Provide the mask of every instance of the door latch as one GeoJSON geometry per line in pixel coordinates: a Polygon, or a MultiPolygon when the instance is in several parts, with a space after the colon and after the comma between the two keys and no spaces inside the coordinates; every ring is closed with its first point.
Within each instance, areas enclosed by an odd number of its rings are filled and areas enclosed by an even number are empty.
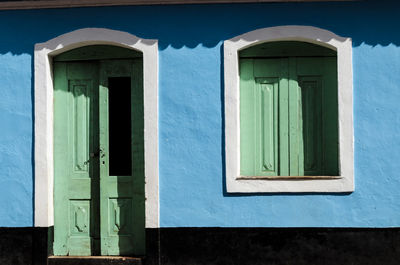
{"type": "Polygon", "coordinates": [[[99,151],[97,152],[91,152],[90,154],[90,158],[98,157],[100,152],[99,151]]]}
{"type": "Polygon", "coordinates": [[[99,151],[95,152],[91,152],[90,154],[90,158],[100,157],[99,156],[102,158],[105,157],[105,153],[100,147],[99,151]]]}

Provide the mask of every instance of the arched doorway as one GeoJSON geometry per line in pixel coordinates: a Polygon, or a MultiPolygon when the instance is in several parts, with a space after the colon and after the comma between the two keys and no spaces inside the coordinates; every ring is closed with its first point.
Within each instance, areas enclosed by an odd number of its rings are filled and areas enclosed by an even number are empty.
{"type": "MultiPolygon", "coordinates": [[[[54,143],[56,139],[54,135],[54,83],[55,85],[53,59],[59,55],[78,48],[93,45],[103,45],[101,54],[105,55],[107,47],[112,49],[116,47],[125,48],[119,55],[114,54],[115,58],[107,58],[101,57],[89,58],[94,53],[86,54],[84,60],[93,59],[97,60],[108,59],[129,60],[129,50],[142,54],[143,86],[144,160],[144,179],[145,200],[143,208],[145,209],[145,228],[159,227],[158,165],[158,41],[154,39],[144,39],[125,32],[101,28],[84,28],[61,35],[42,43],[35,44],[34,69],[35,123],[35,216],[34,222],[36,227],[49,227],[49,242],[53,242],[53,235],[52,228],[54,224],[55,212],[59,206],[54,205],[54,166],[55,154],[54,143]]],[[[144,249],[135,249],[134,254],[139,255],[144,253],[144,249]]],[[[58,59],[62,60],[62,55],[58,59]]],[[[77,220],[82,217],[77,216],[77,220]]]]}

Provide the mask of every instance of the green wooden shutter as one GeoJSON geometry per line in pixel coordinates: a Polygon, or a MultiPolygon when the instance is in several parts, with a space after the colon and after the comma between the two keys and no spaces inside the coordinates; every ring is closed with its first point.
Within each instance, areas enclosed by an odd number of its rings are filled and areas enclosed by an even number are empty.
{"type": "Polygon", "coordinates": [[[276,59],[240,59],[240,129],[241,175],[248,176],[311,176],[338,175],[338,147],[336,62],[335,58],[301,58],[291,57],[276,59]]]}
{"type": "Polygon", "coordinates": [[[290,108],[291,112],[290,119],[292,125],[290,141],[291,143],[290,158],[291,176],[314,176],[323,175],[322,160],[323,153],[322,150],[322,107],[322,75],[319,73],[321,68],[321,59],[311,59],[311,61],[302,59],[291,58],[290,78],[291,82],[290,90],[291,104],[290,108]]]}
{"type": "Polygon", "coordinates": [[[297,169],[294,165],[292,175],[319,176],[338,176],[338,116],[337,83],[336,58],[332,57],[321,57],[319,58],[295,58],[291,59],[295,65],[293,69],[296,73],[292,78],[296,81],[298,88],[292,90],[297,92],[299,104],[297,108],[298,115],[292,119],[295,119],[299,117],[297,137],[301,143],[301,147],[296,154],[296,149],[291,150],[295,160],[297,155],[299,163],[297,169]]]}
{"type": "Polygon", "coordinates": [[[328,57],[324,58],[322,67],[323,71],[322,90],[323,97],[322,106],[323,106],[322,125],[323,144],[324,156],[323,164],[324,164],[325,175],[330,176],[339,176],[339,134],[338,103],[337,58],[328,57]]]}
{"type": "Polygon", "coordinates": [[[263,60],[243,59],[240,65],[241,72],[240,99],[240,111],[241,157],[241,175],[264,176],[275,176],[280,174],[289,175],[288,161],[288,110],[283,106],[287,105],[288,98],[287,59],[267,59],[263,60]],[[286,163],[281,161],[286,159],[286,163]]]}

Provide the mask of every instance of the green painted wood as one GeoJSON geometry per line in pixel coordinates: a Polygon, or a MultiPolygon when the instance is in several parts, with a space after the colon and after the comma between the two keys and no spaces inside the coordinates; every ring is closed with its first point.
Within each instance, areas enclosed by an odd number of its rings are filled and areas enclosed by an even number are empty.
{"type": "Polygon", "coordinates": [[[279,148],[280,174],[278,175],[285,176],[289,176],[290,171],[289,162],[289,111],[288,107],[289,101],[289,84],[288,59],[280,59],[280,68],[281,76],[280,74],[279,105],[279,148]]]}
{"type": "Polygon", "coordinates": [[[256,131],[260,131],[260,136],[256,138],[256,158],[257,164],[262,166],[256,168],[256,174],[269,174],[274,175],[278,174],[278,118],[278,96],[279,78],[256,78],[255,96],[257,101],[255,114],[256,122],[256,131]]]}
{"type": "Polygon", "coordinates": [[[323,159],[325,175],[332,176],[339,176],[339,130],[338,107],[337,73],[337,60],[334,58],[325,58],[323,62],[323,75],[324,79],[321,81],[323,85],[322,96],[323,100],[322,103],[323,109],[322,122],[323,150],[327,150],[324,154],[324,161],[323,159]]]}
{"type": "MultiPolygon", "coordinates": [[[[252,115],[255,120],[255,141],[255,175],[266,176],[271,176],[279,174],[280,170],[278,162],[279,143],[278,142],[278,131],[277,127],[278,123],[278,110],[279,94],[278,94],[280,87],[279,78],[282,74],[280,64],[283,61],[279,59],[277,60],[253,60],[255,81],[255,92],[253,100],[255,108],[255,112],[252,115]],[[261,74],[258,69],[265,69],[261,74]]],[[[280,138],[281,142],[283,143],[285,139],[280,138]]]]}
{"type": "Polygon", "coordinates": [[[54,78],[55,82],[54,99],[54,145],[55,173],[54,195],[55,209],[54,242],[54,255],[88,256],[93,255],[145,255],[145,209],[144,186],[144,127],[142,58],[130,60],[104,60],[91,63],[87,62],[54,62],[54,78]],[[129,90],[128,104],[130,124],[127,143],[131,169],[128,174],[110,175],[109,144],[109,79],[120,77],[127,78],[131,81],[126,85],[129,90]]]}
{"type": "Polygon", "coordinates": [[[289,57],[277,59],[240,59],[240,114],[241,176],[338,176],[338,115],[336,58],[324,57],[289,57]]]}
{"type": "Polygon", "coordinates": [[[268,42],[250,47],[243,50],[239,52],[239,58],[250,58],[273,57],[295,57],[314,56],[325,57],[323,56],[332,57],[336,57],[336,51],[329,48],[314,44],[305,42],[295,41],[278,41],[274,42],[268,42]]]}
{"type": "Polygon", "coordinates": [[[298,165],[301,171],[300,175],[309,175],[313,176],[318,175],[325,175],[322,164],[324,152],[323,153],[322,134],[322,85],[320,76],[312,76],[310,77],[303,77],[299,78],[299,82],[301,97],[299,101],[300,105],[298,106],[300,115],[299,133],[298,134],[302,141],[302,148],[299,152],[299,156],[303,157],[302,162],[298,165]]]}
{"type": "Polygon", "coordinates": [[[304,163],[300,165],[304,171],[304,175],[316,176],[319,175],[336,176],[339,174],[338,169],[338,112],[336,59],[332,58],[297,58],[297,76],[298,82],[301,88],[302,98],[302,106],[299,112],[302,112],[302,126],[304,153],[304,163]]]}
{"type": "Polygon", "coordinates": [[[101,61],[100,66],[100,148],[101,152],[100,159],[100,210],[101,226],[100,230],[101,236],[101,255],[137,255],[144,254],[145,245],[144,236],[144,158],[143,135],[143,89],[141,73],[142,65],[141,60],[136,61],[130,60],[119,61],[115,60],[112,61],[101,61]],[[132,102],[131,106],[132,130],[131,148],[132,156],[132,171],[133,175],[122,175],[116,176],[110,175],[109,138],[109,79],[114,77],[127,77],[131,78],[131,92],[132,102]]]}
{"type": "Polygon", "coordinates": [[[54,97],[54,158],[55,162],[54,193],[55,212],[54,227],[54,255],[97,255],[99,239],[98,227],[99,221],[96,217],[98,212],[98,158],[90,156],[98,149],[97,129],[98,125],[97,113],[98,107],[97,92],[98,82],[96,65],[89,63],[74,64],[54,63],[54,80],[55,84],[54,97]]]}
{"type": "Polygon", "coordinates": [[[302,139],[301,122],[300,118],[301,114],[299,110],[301,107],[301,96],[299,92],[297,77],[296,66],[297,60],[294,58],[289,58],[289,102],[288,106],[289,112],[289,154],[289,176],[295,176],[304,175],[303,169],[302,171],[299,166],[303,160],[302,149],[302,139]]]}
{"type": "Polygon", "coordinates": [[[324,175],[322,162],[324,154],[322,148],[322,83],[321,81],[323,77],[322,70],[322,63],[326,58],[290,58],[290,66],[289,70],[290,80],[290,96],[291,100],[289,105],[290,115],[289,119],[291,124],[290,133],[290,176],[313,176],[324,175]]]}
{"type": "Polygon", "coordinates": [[[254,111],[255,113],[254,97],[255,91],[254,86],[253,59],[244,59],[240,61],[240,136],[240,175],[256,175],[255,170],[256,165],[255,152],[254,153],[256,142],[255,126],[254,111]]]}
{"type": "Polygon", "coordinates": [[[288,143],[287,124],[282,117],[288,115],[287,111],[280,110],[281,101],[287,101],[288,79],[283,77],[287,75],[287,59],[268,59],[264,60],[242,59],[240,66],[241,85],[240,92],[240,117],[241,123],[240,127],[241,141],[241,175],[274,176],[288,172],[287,163],[282,163],[278,161],[288,157],[282,154],[287,154],[288,143]]]}
{"type": "Polygon", "coordinates": [[[86,46],[70,50],[54,57],[53,60],[54,62],[69,61],[82,61],[95,60],[116,59],[127,59],[140,58],[142,57],[142,53],[138,51],[121,47],[108,45],[89,45],[91,46],[86,46]]]}

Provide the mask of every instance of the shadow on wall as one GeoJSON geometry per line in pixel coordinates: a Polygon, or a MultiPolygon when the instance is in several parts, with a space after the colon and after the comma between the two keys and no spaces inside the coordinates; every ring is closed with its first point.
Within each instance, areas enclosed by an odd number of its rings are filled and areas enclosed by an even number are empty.
{"type": "Polygon", "coordinates": [[[287,3],[195,5],[144,6],[56,9],[5,11],[1,11],[0,22],[8,27],[1,28],[0,32],[3,37],[0,47],[0,54],[11,52],[15,54],[27,53],[32,54],[34,44],[46,41],[60,35],[77,29],[89,27],[101,27],[129,32],[141,38],[152,39],[159,39],[159,49],[163,50],[170,46],[177,49],[184,47],[194,48],[200,45],[211,48],[216,46],[223,41],[255,29],[281,25],[310,25],[331,31],[340,36],[353,38],[353,46],[358,46],[363,43],[373,46],[378,45],[400,44],[400,36],[392,33],[397,31],[397,11],[400,7],[400,3],[393,0],[380,1],[366,0],[367,1],[315,3],[287,3]]]}

